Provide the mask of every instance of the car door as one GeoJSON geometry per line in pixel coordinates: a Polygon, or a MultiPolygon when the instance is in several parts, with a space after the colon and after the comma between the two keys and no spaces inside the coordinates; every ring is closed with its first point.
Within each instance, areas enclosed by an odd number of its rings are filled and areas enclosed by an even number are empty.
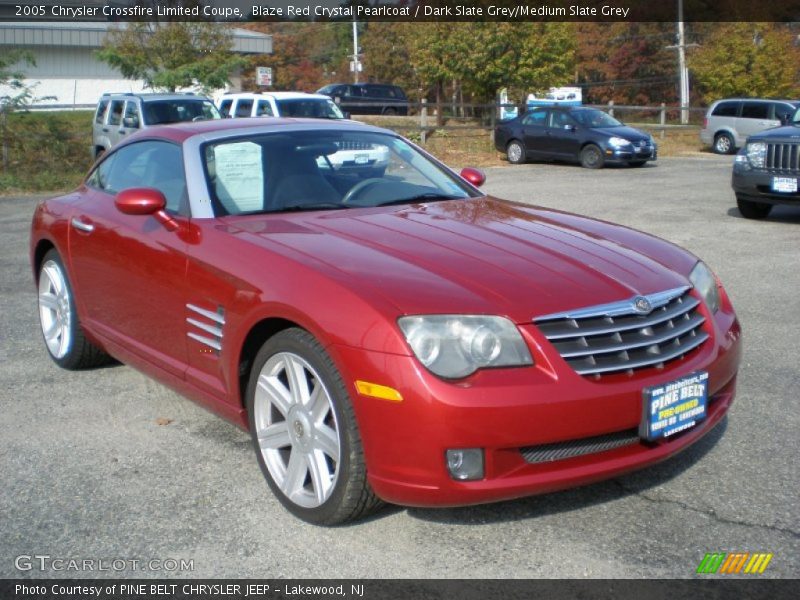
{"type": "Polygon", "coordinates": [[[580,150],[580,140],[577,130],[578,125],[576,121],[572,119],[567,111],[559,110],[550,110],[546,131],[545,150],[554,156],[564,158],[569,157],[574,158],[578,157],[580,150]]]}
{"type": "Polygon", "coordinates": [[[108,137],[111,147],[115,146],[120,140],[121,136],[119,132],[122,125],[122,120],[126,101],[123,99],[115,99],[111,101],[108,111],[108,117],[105,125],[102,130],[108,137]]]}
{"type": "Polygon", "coordinates": [[[770,103],[766,101],[743,101],[740,116],[737,120],[736,129],[738,134],[741,139],[737,141],[737,146],[743,144],[746,138],[765,129],[779,125],[778,121],[770,119],[770,103]]]}
{"type": "Polygon", "coordinates": [[[523,139],[527,154],[531,156],[545,157],[551,155],[547,141],[547,130],[549,110],[543,107],[538,107],[533,109],[524,115],[521,120],[523,139]]]}
{"type": "Polygon", "coordinates": [[[179,217],[184,210],[186,185],[180,146],[168,142],[148,140],[125,146],[109,154],[91,174],[70,221],[69,240],[72,272],[77,286],[77,293],[89,328],[175,376],[183,377],[186,361],[185,289],[186,267],[186,244],[176,232],[169,231],[151,215],[142,216],[122,214],[115,206],[115,193],[131,187],[151,187],[161,190],[167,199],[167,212],[179,217]]]}
{"type": "Polygon", "coordinates": [[[117,132],[120,140],[135,132],[140,128],[141,120],[138,104],[135,100],[128,100],[125,105],[122,121],[117,132]]]}

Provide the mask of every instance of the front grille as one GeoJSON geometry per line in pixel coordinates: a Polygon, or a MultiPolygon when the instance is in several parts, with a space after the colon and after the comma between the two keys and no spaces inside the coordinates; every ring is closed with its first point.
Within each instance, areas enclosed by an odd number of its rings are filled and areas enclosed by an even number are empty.
{"type": "Polygon", "coordinates": [[[766,169],[789,171],[800,171],[800,144],[794,143],[769,143],[767,146],[766,169]]]}
{"type": "Polygon", "coordinates": [[[625,431],[576,440],[520,448],[521,453],[526,462],[533,464],[561,460],[578,456],[606,451],[612,449],[638,443],[640,439],[637,428],[625,431]]]}
{"type": "Polygon", "coordinates": [[[536,318],[534,323],[571,367],[582,376],[634,370],[654,366],[661,369],[667,362],[678,359],[704,342],[709,337],[702,329],[704,318],[697,309],[701,302],[687,293],[689,288],[684,287],[643,297],[536,318]],[[637,314],[636,303],[645,299],[652,309],[645,314],[637,314]]]}

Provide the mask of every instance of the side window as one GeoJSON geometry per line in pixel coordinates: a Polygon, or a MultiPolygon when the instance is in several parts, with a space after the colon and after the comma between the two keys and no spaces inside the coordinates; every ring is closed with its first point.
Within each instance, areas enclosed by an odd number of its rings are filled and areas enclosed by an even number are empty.
{"type": "Polygon", "coordinates": [[[257,109],[256,116],[274,116],[272,108],[268,100],[260,100],[257,104],[257,109]]]}
{"type": "Polygon", "coordinates": [[[534,109],[523,117],[522,122],[525,125],[544,127],[546,123],[546,121],[548,114],[548,110],[538,109],[534,109]]]}
{"type": "Polygon", "coordinates": [[[249,99],[241,99],[237,102],[236,109],[236,117],[250,117],[252,112],[253,100],[249,99]]]}
{"type": "Polygon", "coordinates": [[[567,113],[555,110],[550,113],[549,126],[553,128],[562,129],[566,127],[571,127],[575,125],[575,123],[572,119],[567,113]]]}
{"type": "Polygon", "coordinates": [[[738,112],[739,104],[738,102],[720,102],[714,109],[711,116],[722,116],[733,117],[737,116],[738,112]]]}
{"type": "Polygon", "coordinates": [[[229,118],[232,104],[232,99],[224,99],[221,103],[219,109],[220,113],[223,118],[229,118]]]}
{"type": "Polygon", "coordinates": [[[135,101],[128,101],[126,104],[123,120],[123,126],[127,128],[140,128],[139,110],[135,101]]]}
{"type": "Polygon", "coordinates": [[[131,187],[147,187],[157,189],[163,193],[167,202],[166,207],[169,212],[178,212],[183,201],[186,186],[181,149],[175,144],[158,141],[145,141],[121,148],[108,159],[113,159],[105,176],[105,185],[100,188],[110,193],[115,193],[131,187]]]}
{"type": "Polygon", "coordinates": [[[796,109],[790,105],[783,104],[779,103],[774,103],[774,120],[778,120],[783,122],[786,119],[790,120],[794,114],[796,109]]]}
{"type": "Polygon", "coordinates": [[[114,161],[116,158],[116,153],[113,153],[100,163],[89,176],[87,179],[87,185],[100,190],[106,191],[108,188],[108,176],[114,161]]]}
{"type": "Polygon", "coordinates": [[[96,112],[95,119],[95,123],[99,124],[103,124],[104,120],[105,113],[109,103],[109,98],[102,98],[99,103],[96,112]]]}
{"type": "Polygon", "coordinates": [[[122,116],[125,102],[122,100],[115,100],[111,102],[110,113],[108,119],[108,124],[111,125],[117,126],[121,124],[122,116]]]}
{"type": "Polygon", "coordinates": [[[741,116],[742,118],[763,119],[767,119],[769,111],[769,104],[765,102],[745,102],[742,107],[741,116]]]}

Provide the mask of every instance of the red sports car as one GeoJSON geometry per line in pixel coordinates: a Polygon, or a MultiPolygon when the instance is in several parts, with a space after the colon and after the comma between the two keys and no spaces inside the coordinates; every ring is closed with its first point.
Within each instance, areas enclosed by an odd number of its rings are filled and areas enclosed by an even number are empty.
{"type": "Polygon", "coordinates": [[[740,328],[726,291],[707,266],[685,250],[640,232],[575,215],[491,198],[479,191],[483,174],[468,168],[458,175],[395,133],[355,123],[244,119],[164,126],[137,133],[105,155],[75,192],[39,203],[33,219],[30,250],[45,344],[54,362],[67,369],[91,367],[113,358],[130,364],[251,432],[258,460],[271,490],[294,515],[317,524],[335,524],[359,517],[383,500],[406,505],[451,506],[510,499],[593,482],[661,461],[692,444],[720,422],[733,401],[740,352],[740,328]],[[343,168],[335,153],[344,151],[360,168],[343,168]],[[376,149],[390,161],[370,165],[376,149]]]}

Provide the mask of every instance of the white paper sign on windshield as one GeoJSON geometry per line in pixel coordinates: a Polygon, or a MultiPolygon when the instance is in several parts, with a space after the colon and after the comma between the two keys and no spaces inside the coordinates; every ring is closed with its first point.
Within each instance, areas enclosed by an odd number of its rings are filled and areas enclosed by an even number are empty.
{"type": "Polygon", "coordinates": [[[218,145],[214,149],[214,159],[216,174],[216,180],[215,184],[217,197],[229,213],[236,214],[244,212],[261,211],[264,207],[264,182],[261,146],[251,141],[218,145]]]}

